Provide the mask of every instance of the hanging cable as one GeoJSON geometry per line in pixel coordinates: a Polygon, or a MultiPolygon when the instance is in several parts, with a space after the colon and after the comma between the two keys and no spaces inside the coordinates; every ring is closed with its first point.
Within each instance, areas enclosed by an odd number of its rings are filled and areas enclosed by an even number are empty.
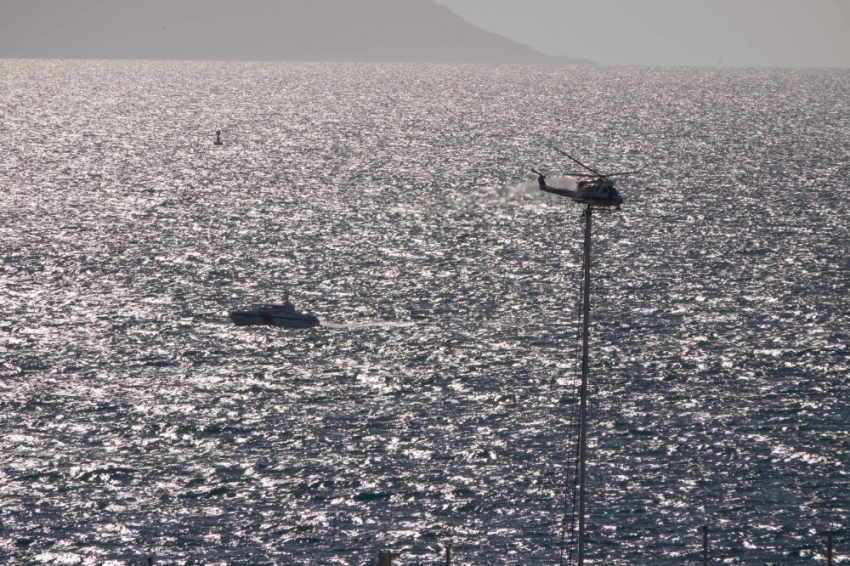
{"type": "MultiPolygon", "coordinates": [[[[580,428],[579,417],[576,408],[578,403],[573,401],[567,428],[567,454],[573,454],[573,441],[575,448],[574,465],[567,468],[567,474],[565,480],[563,507],[563,514],[560,542],[560,565],[564,566],[564,558],[567,526],[569,517],[569,540],[567,566],[573,565],[573,558],[576,541],[576,530],[575,523],[576,519],[578,490],[576,485],[578,481],[579,452],[580,448],[579,441],[580,428]]],[[[573,400],[577,400],[579,393],[581,366],[581,342],[582,322],[581,315],[583,306],[582,302],[584,294],[584,278],[580,277],[579,293],[576,303],[576,332],[574,340],[573,357],[573,373],[572,392],[573,400]]]]}

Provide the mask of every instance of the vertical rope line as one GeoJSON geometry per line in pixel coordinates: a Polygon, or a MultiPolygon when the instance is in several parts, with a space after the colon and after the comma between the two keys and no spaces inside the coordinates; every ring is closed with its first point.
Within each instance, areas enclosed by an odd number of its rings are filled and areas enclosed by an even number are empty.
{"type": "MultiPolygon", "coordinates": [[[[572,489],[573,499],[572,519],[570,523],[570,556],[568,564],[572,562],[572,556],[574,532],[575,504],[575,481],[577,480],[576,467],[572,466],[567,469],[567,474],[564,491],[564,513],[562,522],[561,541],[561,564],[563,565],[564,544],[566,536],[567,520],[570,500],[569,496],[572,489]]],[[[573,375],[572,390],[573,400],[577,395],[577,386],[579,378],[580,348],[579,349],[581,326],[581,291],[583,287],[583,279],[580,285],[579,298],[576,303],[577,311],[577,332],[574,339],[573,358],[573,375]]],[[[571,453],[571,444],[574,440],[578,449],[578,435],[576,419],[576,409],[577,403],[573,402],[567,428],[568,434],[567,453],[571,453]]]]}
{"type": "MultiPolygon", "coordinates": [[[[573,563],[573,555],[575,547],[575,533],[577,486],[578,478],[579,452],[580,448],[578,440],[580,423],[577,422],[577,403],[573,403],[571,409],[567,430],[568,431],[567,454],[571,452],[571,442],[575,442],[575,465],[568,468],[564,491],[562,527],[560,541],[560,565],[564,566],[564,555],[568,512],[570,515],[569,524],[570,528],[568,565],[573,563]],[[570,495],[572,491],[572,508],[570,514],[570,495]]],[[[579,293],[576,302],[576,333],[574,338],[573,359],[573,378],[572,387],[573,399],[577,399],[580,378],[581,324],[582,300],[584,288],[584,278],[580,277],[579,293]]]]}
{"type": "MultiPolygon", "coordinates": [[[[573,564],[573,554],[576,549],[576,522],[579,474],[580,444],[579,439],[581,423],[579,421],[581,415],[577,414],[573,422],[575,442],[575,463],[573,469],[572,494],[572,509],[570,525],[569,564],[573,564]]],[[[584,277],[581,276],[577,303],[574,372],[574,389],[577,398],[580,393],[579,389],[581,385],[581,352],[582,330],[582,316],[584,289],[584,277]]],[[[575,411],[576,404],[574,404],[574,413],[575,411]]]]}

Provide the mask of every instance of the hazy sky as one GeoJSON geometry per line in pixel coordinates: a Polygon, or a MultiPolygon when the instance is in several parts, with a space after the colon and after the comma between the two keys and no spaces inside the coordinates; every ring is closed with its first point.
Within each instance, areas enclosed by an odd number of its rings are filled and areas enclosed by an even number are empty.
{"type": "Polygon", "coordinates": [[[437,0],[476,25],[527,44],[544,53],[592,59],[602,64],[621,65],[694,65],[812,67],[835,67],[850,68],[850,0],[437,0]]]}

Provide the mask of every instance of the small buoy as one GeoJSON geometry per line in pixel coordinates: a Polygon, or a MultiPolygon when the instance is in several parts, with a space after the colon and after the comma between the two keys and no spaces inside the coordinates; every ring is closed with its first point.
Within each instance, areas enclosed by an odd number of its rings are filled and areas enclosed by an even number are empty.
{"type": "Polygon", "coordinates": [[[216,145],[223,145],[223,143],[221,139],[221,132],[222,131],[218,130],[216,132],[216,139],[214,143],[216,145]]]}

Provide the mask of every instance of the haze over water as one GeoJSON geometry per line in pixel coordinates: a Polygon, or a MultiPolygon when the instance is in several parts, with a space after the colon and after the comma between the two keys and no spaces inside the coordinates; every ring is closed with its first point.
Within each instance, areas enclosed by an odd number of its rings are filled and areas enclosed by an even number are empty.
{"type": "Polygon", "coordinates": [[[846,562],[850,457],[850,204],[850,71],[832,71],[292,64],[0,61],[0,477],[0,551],[14,563],[137,564],[150,552],[163,564],[374,564],[379,549],[408,547],[398,564],[435,563],[448,536],[460,564],[557,564],[573,390],[582,229],[579,206],[537,192],[529,166],[547,166],[553,173],[575,170],[548,147],[557,143],[604,171],[641,168],[644,173],[618,181],[624,210],[595,217],[590,429],[589,554],[595,564],[685,564],[699,561],[702,521],[710,521],[712,559],[730,564],[821,564],[825,527],[834,524],[838,556],[846,562]],[[231,325],[226,313],[253,302],[276,300],[287,289],[297,306],[334,325],[303,331],[231,325]],[[222,129],[225,146],[213,147],[214,130],[222,129]]]}

